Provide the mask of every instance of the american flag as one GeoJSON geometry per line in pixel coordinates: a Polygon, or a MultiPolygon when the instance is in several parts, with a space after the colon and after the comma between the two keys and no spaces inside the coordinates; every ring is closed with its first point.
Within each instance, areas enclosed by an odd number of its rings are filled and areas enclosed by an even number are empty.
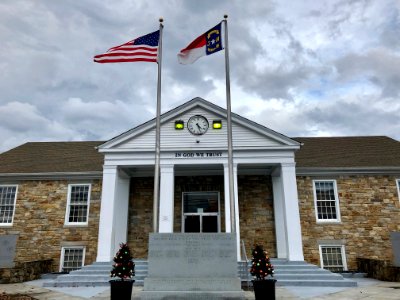
{"type": "Polygon", "coordinates": [[[94,62],[101,63],[108,63],[131,62],[143,61],[146,62],[157,62],[158,55],[158,49],[160,30],[154,32],[140,37],[128,42],[121,45],[110,48],[106,53],[94,56],[94,62]]]}

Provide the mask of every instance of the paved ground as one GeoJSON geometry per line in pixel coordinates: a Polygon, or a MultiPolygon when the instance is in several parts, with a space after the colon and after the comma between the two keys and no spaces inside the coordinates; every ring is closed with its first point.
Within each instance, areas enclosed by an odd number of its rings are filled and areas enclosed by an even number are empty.
{"type": "MultiPolygon", "coordinates": [[[[334,288],[312,287],[276,287],[276,299],[288,299],[292,300],[299,299],[314,299],[349,300],[357,299],[380,300],[400,300],[400,282],[384,282],[371,279],[362,278],[360,279],[355,279],[358,283],[358,287],[348,288],[334,288]]],[[[92,288],[88,287],[84,288],[42,288],[43,280],[37,280],[19,284],[0,284],[0,300],[28,300],[27,298],[21,297],[11,297],[8,295],[28,295],[36,299],[43,300],[69,300],[86,299],[101,300],[110,299],[110,292],[109,288],[103,287],[92,288]]],[[[246,292],[246,299],[254,299],[254,292],[246,292]]],[[[134,287],[133,296],[140,292],[141,287],[134,287]]]]}

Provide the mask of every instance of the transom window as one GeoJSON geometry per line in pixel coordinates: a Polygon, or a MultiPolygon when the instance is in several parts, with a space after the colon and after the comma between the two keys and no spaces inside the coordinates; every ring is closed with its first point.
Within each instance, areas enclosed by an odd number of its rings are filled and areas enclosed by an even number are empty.
{"type": "Polygon", "coordinates": [[[332,245],[320,245],[320,249],[321,265],[322,268],[329,270],[333,272],[342,272],[347,270],[347,266],[345,256],[345,252],[344,245],[336,245],[338,246],[332,245]]]}
{"type": "Polygon", "coordinates": [[[314,198],[316,215],[317,221],[340,221],[339,199],[338,198],[336,182],[335,180],[314,180],[314,198]]]}
{"type": "Polygon", "coordinates": [[[66,217],[66,224],[71,225],[71,224],[78,225],[87,225],[88,221],[89,206],[91,185],[89,184],[70,184],[68,190],[68,199],[66,217]]]}
{"type": "Polygon", "coordinates": [[[62,249],[60,267],[60,272],[69,272],[74,270],[81,269],[84,264],[85,252],[85,247],[83,246],[79,246],[75,247],[63,247],[62,249]]]}
{"type": "Polygon", "coordinates": [[[17,185],[0,185],[0,225],[12,225],[13,221],[17,191],[17,185]]]}

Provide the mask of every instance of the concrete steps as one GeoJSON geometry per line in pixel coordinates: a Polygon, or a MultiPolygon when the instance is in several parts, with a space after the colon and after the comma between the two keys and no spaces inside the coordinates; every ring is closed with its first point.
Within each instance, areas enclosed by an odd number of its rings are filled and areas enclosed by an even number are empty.
{"type": "MultiPolygon", "coordinates": [[[[275,272],[274,278],[279,286],[308,286],[331,287],[348,287],[357,286],[356,282],[348,279],[344,279],[342,275],[322,269],[314,265],[303,262],[299,262],[295,261],[289,262],[285,260],[277,259],[271,259],[275,272]]],[[[90,286],[109,286],[110,272],[112,268],[112,262],[107,263],[96,263],[86,266],[79,270],[73,271],[68,274],[58,276],[55,280],[47,283],[43,286],[50,287],[67,287],[90,286]]],[[[135,281],[134,285],[143,285],[145,276],[147,276],[148,264],[146,260],[135,260],[135,281]]],[[[252,277],[249,272],[250,266],[250,261],[246,267],[246,262],[238,262],[238,275],[244,284],[251,283],[252,277]]]]}
{"type": "MultiPolygon", "coordinates": [[[[331,287],[350,287],[357,286],[357,282],[346,279],[340,274],[331,272],[327,270],[319,268],[320,267],[301,261],[288,261],[280,259],[271,259],[271,262],[274,267],[274,277],[277,281],[276,285],[283,286],[308,286],[331,287]]],[[[251,266],[251,262],[248,263],[247,268],[247,273],[245,273],[246,262],[239,262],[239,273],[243,283],[245,283],[252,280],[251,276],[248,276],[248,271],[251,266]]]]}
{"type": "MultiPolygon", "coordinates": [[[[109,280],[111,280],[110,273],[112,266],[112,262],[106,263],[101,263],[97,262],[90,265],[85,266],[79,270],[72,271],[68,274],[60,275],[55,280],[48,282],[44,283],[43,287],[72,287],[95,286],[109,286],[109,280]]],[[[135,275],[133,279],[135,280],[134,285],[143,285],[144,279],[147,275],[147,269],[148,269],[146,260],[134,260],[135,264],[135,275]]]]}

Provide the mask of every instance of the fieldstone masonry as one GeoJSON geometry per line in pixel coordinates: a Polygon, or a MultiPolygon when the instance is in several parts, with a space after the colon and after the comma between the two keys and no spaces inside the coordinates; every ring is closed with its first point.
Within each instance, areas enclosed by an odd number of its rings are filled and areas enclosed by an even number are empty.
{"type": "Polygon", "coordinates": [[[389,232],[400,231],[400,205],[395,181],[396,177],[390,176],[363,176],[339,176],[309,177],[301,176],[297,178],[300,212],[305,260],[314,264],[320,264],[318,241],[326,240],[342,242],[345,247],[348,270],[357,270],[356,257],[385,260],[392,260],[393,256],[389,232]],[[312,179],[333,179],[337,181],[338,194],[341,217],[341,223],[316,223],[312,179]]]}
{"type": "Polygon", "coordinates": [[[14,260],[17,263],[23,263],[35,261],[40,261],[52,259],[54,263],[51,271],[58,271],[61,252],[61,248],[64,242],[79,242],[80,245],[86,246],[85,264],[89,264],[95,261],[97,252],[98,225],[99,221],[101,186],[101,180],[78,181],[81,183],[92,183],[89,216],[89,226],[68,226],[64,225],[68,193],[68,183],[77,183],[77,181],[71,182],[65,180],[55,181],[40,180],[42,181],[22,181],[18,183],[18,190],[13,225],[9,227],[0,227],[0,235],[14,235],[18,236],[16,246],[16,254],[14,260]]]}

